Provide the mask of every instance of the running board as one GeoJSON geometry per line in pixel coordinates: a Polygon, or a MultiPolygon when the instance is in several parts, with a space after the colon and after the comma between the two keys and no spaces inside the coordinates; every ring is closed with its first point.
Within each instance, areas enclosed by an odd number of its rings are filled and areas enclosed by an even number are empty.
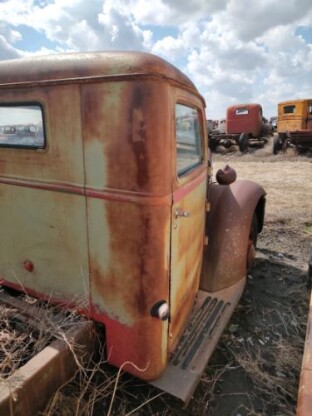
{"type": "Polygon", "coordinates": [[[171,357],[166,370],[159,379],[149,382],[152,385],[180,399],[186,403],[190,400],[196,387],[219,340],[242,294],[245,284],[245,279],[243,279],[229,288],[213,293],[199,290],[192,315],[176,349],[171,357]]]}

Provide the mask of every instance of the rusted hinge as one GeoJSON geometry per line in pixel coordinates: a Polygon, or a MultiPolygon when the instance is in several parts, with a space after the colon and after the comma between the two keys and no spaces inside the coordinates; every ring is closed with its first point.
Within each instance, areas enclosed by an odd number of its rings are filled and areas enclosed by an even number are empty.
{"type": "Polygon", "coordinates": [[[210,212],[210,202],[206,201],[206,207],[205,205],[206,212],[210,212]]]}
{"type": "Polygon", "coordinates": [[[204,237],[204,245],[207,246],[208,244],[209,238],[206,234],[204,237]]]}

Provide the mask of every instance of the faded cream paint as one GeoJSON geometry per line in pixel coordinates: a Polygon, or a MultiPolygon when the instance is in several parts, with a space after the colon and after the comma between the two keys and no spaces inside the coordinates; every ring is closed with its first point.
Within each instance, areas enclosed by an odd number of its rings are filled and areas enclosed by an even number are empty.
{"type": "Polygon", "coordinates": [[[143,54],[124,54],[112,53],[36,59],[23,61],[12,75],[12,63],[0,64],[0,75],[9,85],[4,86],[2,98],[5,102],[40,101],[45,111],[45,121],[48,145],[44,151],[0,149],[0,175],[2,182],[0,189],[4,196],[3,212],[9,214],[0,218],[0,224],[9,238],[0,242],[0,258],[3,262],[2,277],[13,283],[19,282],[30,290],[65,301],[73,302],[77,296],[89,296],[91,316],[105,325],[110,362],[118,367],[128,360],[140,367],[149,366],[143,375],[131,366],[124,369],[146,379],[155,378],[164,370],[172,342],[168,343],[168,322],[151,317],[151,309],[160,299],[172,304],[171,320],[175,340],[183,327],[198,288],[204,228],[206,177],[178,200],[182,209],[191,209],[193,229],[190,225],[179,226],[179,233],[171,238],[172,212],[172,195],[183,190],[207,169],[207,145],[203,101],[190,81],[174,68],[158,58],[143,54]],[[203,165],[182,178],[177,178],[175,165],[174,110],[177,101],[195,107],[200,111],[203,134],[203,165]],[[25,260],[33,261],[35,271],[29,272],[22,268],[25,260]],[[184,247],[183,238],[193,238],[191,247],[184,247]],[[170,265],[172,255],[177,269],[170,265]],[[175,252],[175,241],[181,239],[175,252]]]}
{"type": "Polygon", "coordinates": [[[203,239],[205,223],[206,180],[203,180],[200,184],[172,206],[171,252],[170,304],[171,315],[170,332],[171,335],[170,344],[175,345],[183,329],[199,287],[199,280],[201,271],[203,247],[203,239]],[[176,217],[175,213],[177,209],[190,213],[189,217],[176,217]]]}
{"type": "Polygon", "coordinates": [[[80,96],[78,86],[61,86],[57,88],[50,87],[42,88],[5,90],[1,92],[1,103],[28,102],[39,102],[44,108],[46,132],[50,140],[47,148],[42,151],[2,148],[0,152],[0,179],[9,183],[0,185],[1,205],[0,227],[3,238],[0,239],[0,269],[1,277],[14,284],[20,284],[25,287],[58,299],[68,298],[72,301],[79,298],[79,302],[86,302],[89,296],[88,279],[88,250],[86,226],[86,209],[84,200],[80,196],[45,190],[32,189],[32,187],[69,186],[83,187],[84,179],[82,141],[80,119],[80,96]],[[27,272],[22,263],[29,259],[34,265],[34,272],[27,272]],[[18,185],[25,183],[26,187],[18,185]]]}

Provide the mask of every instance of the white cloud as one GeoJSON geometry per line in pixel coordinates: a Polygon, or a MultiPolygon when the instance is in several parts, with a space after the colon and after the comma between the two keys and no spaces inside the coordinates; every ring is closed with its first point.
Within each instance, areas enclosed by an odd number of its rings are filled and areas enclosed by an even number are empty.
{"type": "Polygon", "coordinates": [[[285,0],[281,1],[273,0],[263,0],[256,2],[250,2],[250,0],[231,0],[228,6],[226,15],[229,23],[237,37],[245,42],[256,38],[262,35],[268,30],[274,27],[290,24],[305,17],[307,13],[311,12],[312,5],[310,0],[285,0]]]}
{"type": "Polygon", "coordinates": [[[132,14],[138,24],[151,25],[181,25],[193,21],[198,21],[209,16],[215,12],[224,9],[229,0],[155,0],[152,2],[148,2],[144,0],[125,0],[125,5],[132,14]]]}
{"type": "Polygon", "coordinates": [[[250,0],[157,0],[150,2],[143,0],[26,0],[5,0],[0,2],[0,39],[0,59],[11,58],[23,55],[47,53],[54,51],[82,51],[106,49],[128,49],[149,51],[163,57],[179,67],[192,79],[206,99],[210,118],[216,118],[224,115],[227,106],[236,102],[261,102],[269,115],[276,113],[276,102],[293,97],[312,96],[312,46],[303,36],[296,35],[296,29],[301,26],[312,33],[312,4],[310,0],[263,0],[251,4],[250,0]],[[46,42],[38,43],[38,50],[19,49],[19,45],[33,41],[24,36],[36,31],[46,42]],[[32,28],[31,33],[23,31],[25,27],[32,28]]]}

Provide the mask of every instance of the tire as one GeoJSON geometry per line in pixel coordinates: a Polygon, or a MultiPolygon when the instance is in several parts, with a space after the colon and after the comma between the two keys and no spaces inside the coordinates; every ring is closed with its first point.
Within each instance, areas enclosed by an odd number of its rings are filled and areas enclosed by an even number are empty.
{"type": "Polygon", "coordinates": [[[241,152],[242,153],[247,153],[249,145],[249,137],[247,133],[241,133],[240,137],[239,138],[238,145],[239,143],[239,149],[241,152]]]}
{"type": "Polygon", "coordinates": [[[273,154],[276,155],[282,150],[283,142],[281,136],[279,134],[274,138],[273,145],[273,154]]]}
{"type": "Polygon", "coordinates": [[[256,249],[258,234],[258,219],[256,213],[254,213],[251,223],[248,242],[247,249],[247,257],[246,266],[247,272],[251,270],[253,266],[256,253],[256,249]]]}
{"type": "Polygon", "coordinates": [[[211,151],[214,152],[217,150],[218,144],[218,140],[212,139],[213,138],[208,138],[208,146],[211,151]]]}

